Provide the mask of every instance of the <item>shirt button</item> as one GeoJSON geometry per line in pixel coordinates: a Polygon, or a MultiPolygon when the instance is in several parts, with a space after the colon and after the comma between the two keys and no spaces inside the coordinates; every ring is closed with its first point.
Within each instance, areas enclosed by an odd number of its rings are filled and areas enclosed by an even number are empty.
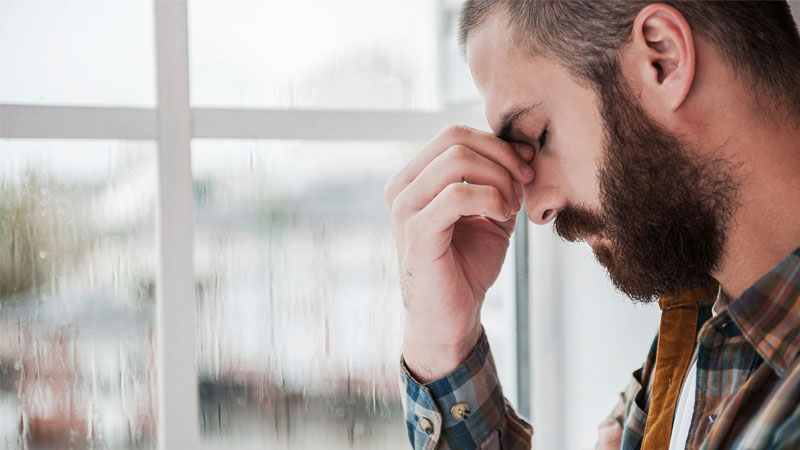
{"type": "Polygon", "coordinates": [[[420,427],[424,433],[429,435],[433,433],[433,428],[432,424],[429,419],[428,419],[424,417],[420,417],[419,420],[419,425],[420,427]]]}
{"type": "Polygon", "coordinates": [[[450,412],[454,419],[461,421],[466,420],[469,416],[471,412],[470,408],[468,404],[463,402],[461,402],[456,404],[452,407],[450,412]]]}

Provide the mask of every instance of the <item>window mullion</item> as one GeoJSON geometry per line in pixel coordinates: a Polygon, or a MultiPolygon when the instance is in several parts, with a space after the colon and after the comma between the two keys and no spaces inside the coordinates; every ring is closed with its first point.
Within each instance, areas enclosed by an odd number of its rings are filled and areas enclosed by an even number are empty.
{"type": "Polygon", "coordinates": [[[154,140],[156,136],[156,110],[147,108],[75,106],[0,104],[0,138],[67,139],[109,139],[154,140]]]}
{"type": "Polygon", "coordinates": [[[529,309],[530,294],[529,285],[528,220],[523,206],[517,217],[517,222],[514,235],[515,263],[515,333],[517,398],[517,409],[520,415],[526,418],[530,418],[531,410],[531,360],[529,352],[530,346],[530,337],[529,328],[530,324],[529,309]]]}
{"type": "Polygon", "coordinates": [[[195,351],[196,307],[195,303],[193,261],[193,198],[190,151],[190,124],[188,58],[187,5],[185,0],[155,0],[158,109],[157,116],[159,150],[158,165],[158,185],[157,233],[158,261],[156,331],[158,376],[158,447],[163,450],[199,448],[198,391],[195,351]]]}

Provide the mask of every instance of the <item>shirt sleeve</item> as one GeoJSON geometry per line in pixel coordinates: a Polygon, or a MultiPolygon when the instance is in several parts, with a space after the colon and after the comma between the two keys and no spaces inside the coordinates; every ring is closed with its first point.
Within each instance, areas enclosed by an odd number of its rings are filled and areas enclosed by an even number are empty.
{"type": "Polygon", "coordinates": [[[519,417],[503,395],[485,332],[483,330],[476,346],[463,364],[444,377],[426,384],[419,383],[412,375],[401,356],[401,395],[409,440],[414,449],[491,449],[514,450],[531,449],[532,426],[519,417]]]}

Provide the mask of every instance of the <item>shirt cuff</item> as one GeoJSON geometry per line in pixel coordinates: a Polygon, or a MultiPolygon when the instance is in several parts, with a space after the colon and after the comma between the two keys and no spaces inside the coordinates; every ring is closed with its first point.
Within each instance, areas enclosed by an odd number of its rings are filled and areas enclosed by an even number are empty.
{"type": "Polygon", "coordinates": [[[505,403],[486,335],[483,329],[481,335],[475,348],[462,365],[444,377],[426,384],[419,383],[411,374],[403,358],[401,356],[401,391],[406,395],[401,395],[406,421],[409,439],[414,449],[435,449],[440,440],[444,440],[448,449],[474,449],[503,426],[505,403]]]}

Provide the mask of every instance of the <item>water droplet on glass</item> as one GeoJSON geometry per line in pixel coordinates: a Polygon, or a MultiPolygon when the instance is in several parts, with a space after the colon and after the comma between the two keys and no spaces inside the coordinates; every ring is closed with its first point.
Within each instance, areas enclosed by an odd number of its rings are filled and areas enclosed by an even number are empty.
{"type": "Polygon", "coordinates": [[[150,213],[152,204],[140,199],[151,198],[156,186],[154,144],[138,143],[129,147],[114,141],[0,141],[0,214],[4,219],[0,232],[0,436],[0,448],[114,448],[127,449],[151,447],[155,438],[153,341],[150,337],[153,321],[152,299],[147,295],[131,295],[139,285],[153,283],[154,225],[150,213]],[[110,172],[107,165],[112,154],[130,152],[130,159],[110,172]],[[124,192],[136,192],[135,196],[120,194],[124,192]],[[124,209],[124,215],[113,214],[124,209]]]}

